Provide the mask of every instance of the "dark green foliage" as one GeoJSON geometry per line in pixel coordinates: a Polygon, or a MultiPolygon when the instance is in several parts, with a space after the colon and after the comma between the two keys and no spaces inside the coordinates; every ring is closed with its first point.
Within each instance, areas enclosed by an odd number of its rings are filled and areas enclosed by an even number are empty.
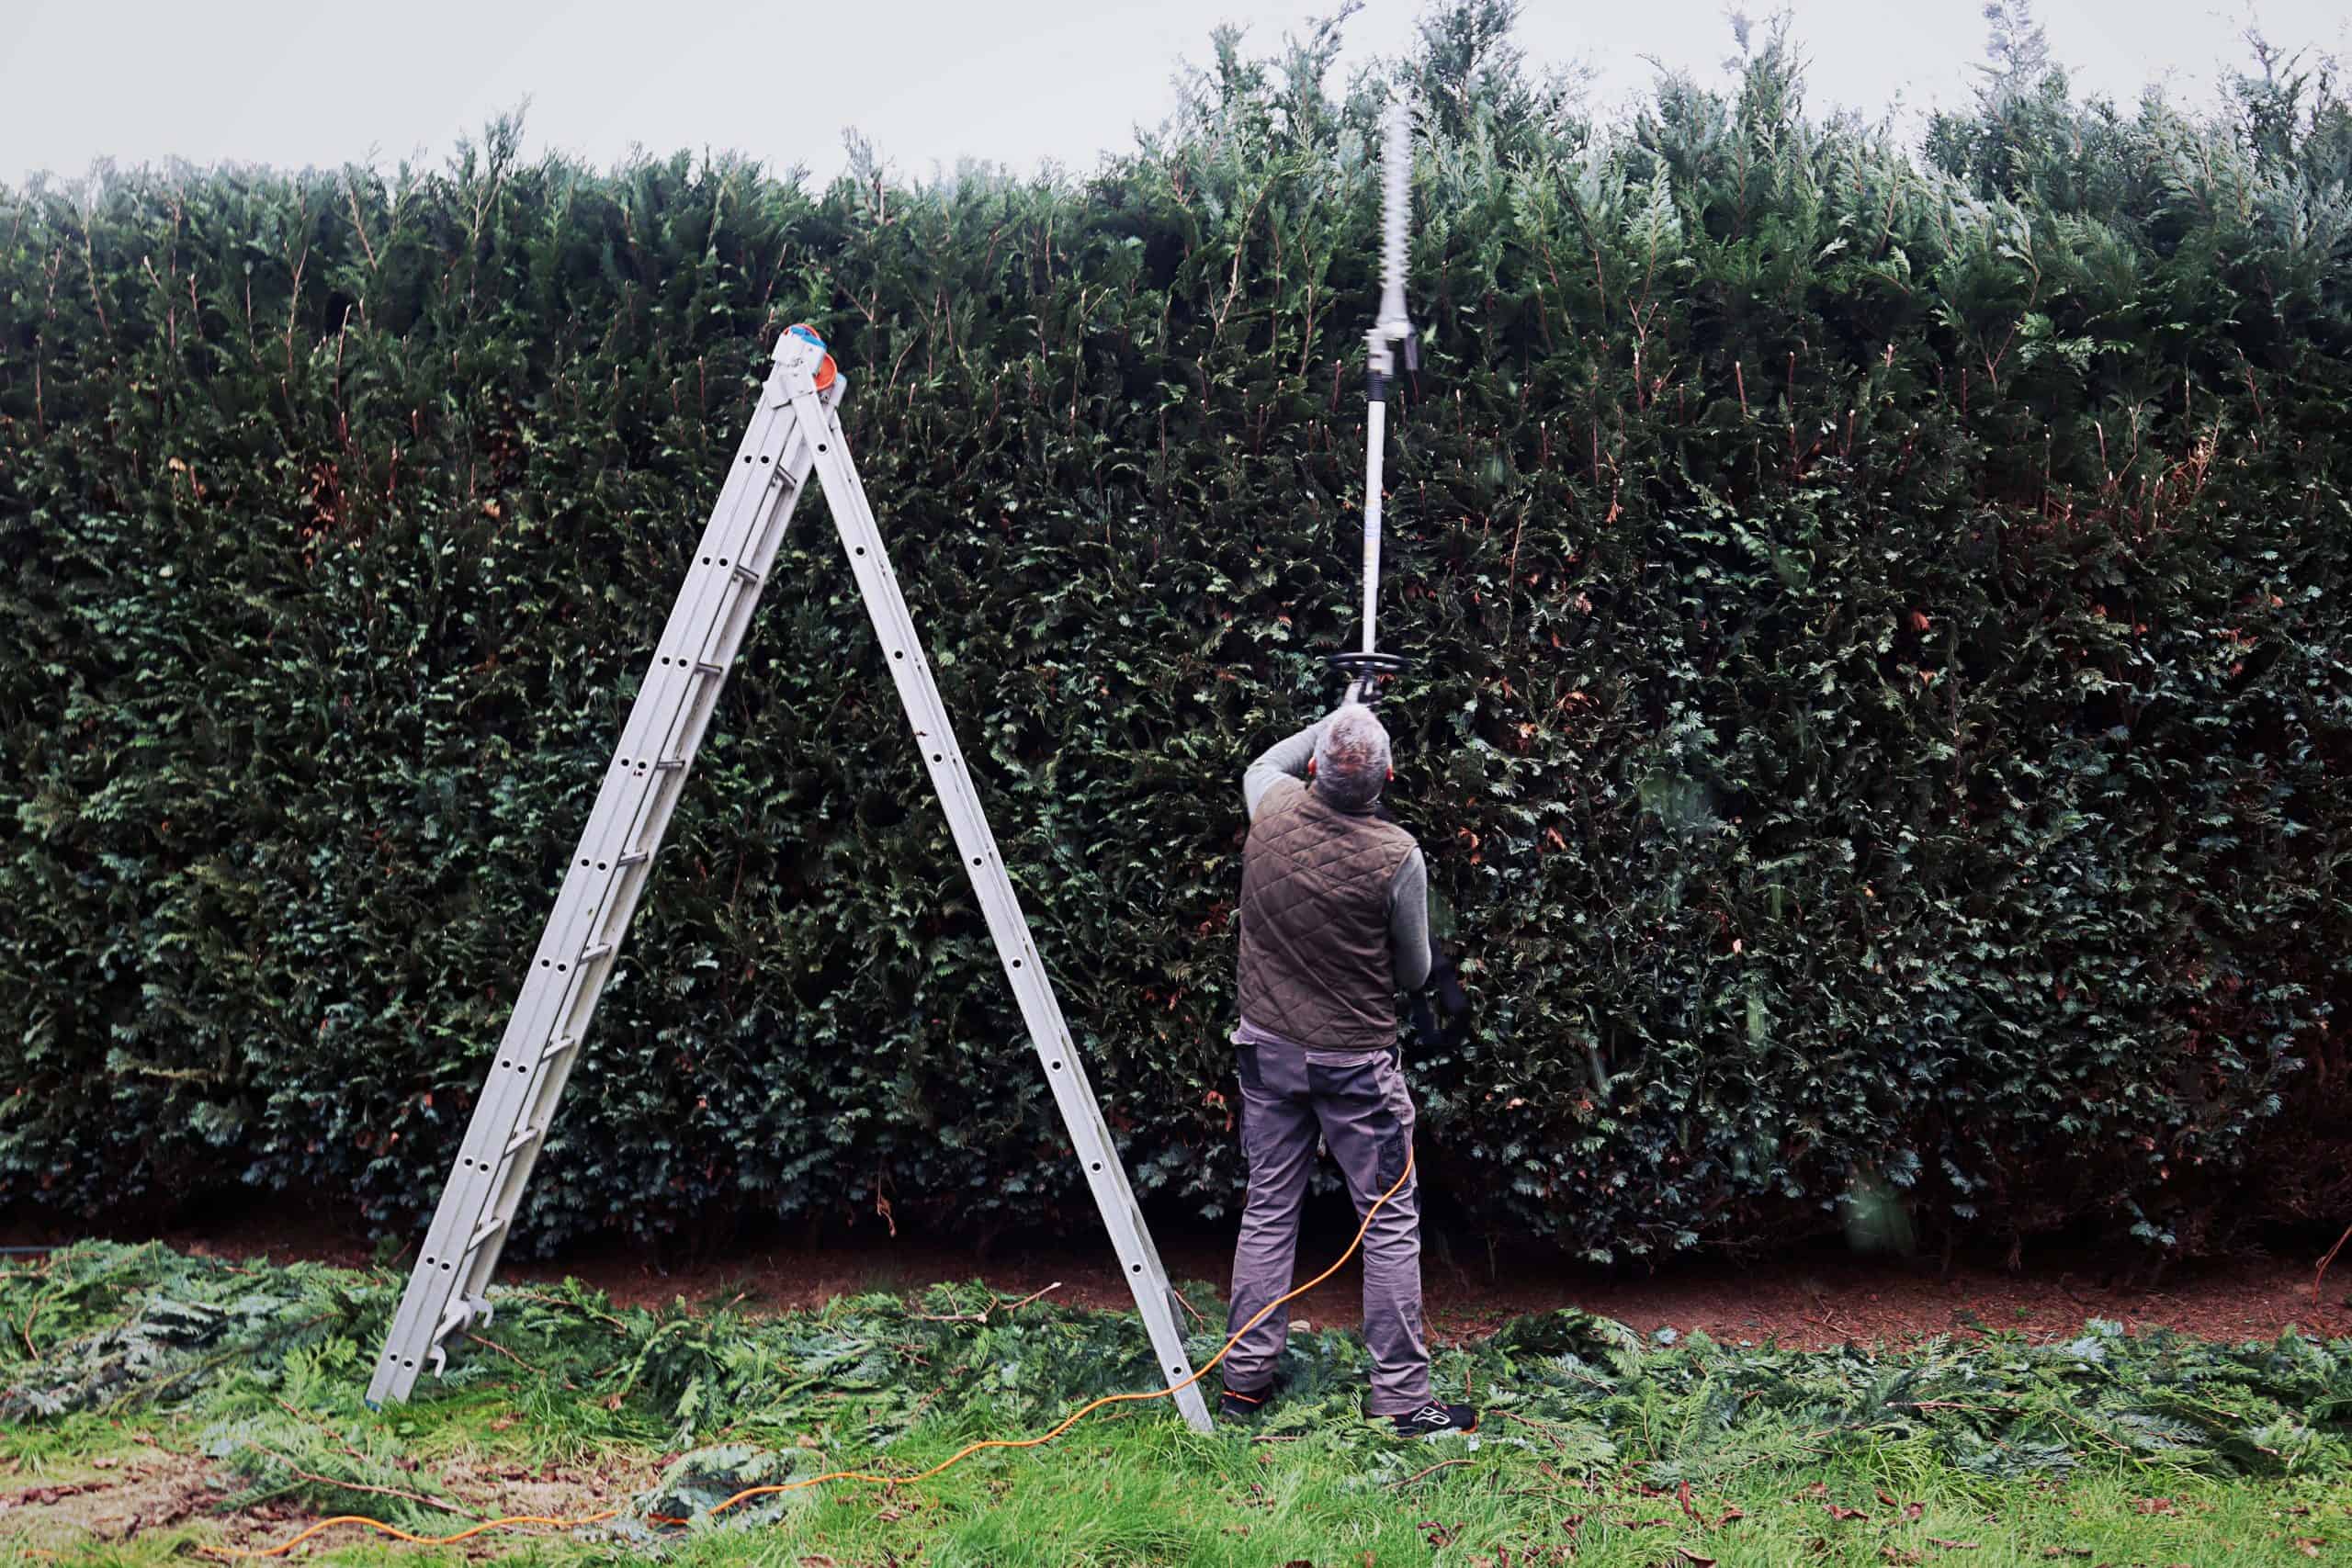
{"type": "MultiPolygon", "coordinates": [[[[1594,128],[1515,62],[1492,4],[1434,17],[1408,74],[1426,102],[1412,293],[1428,357],[1396,418],[1385,629],[1418,667],[1395,701],[1400,814],[1426,841],[1479,1014],[1460,1050],[1416,1062],[1427,1175],[1478,1227],[1613,1258],[1829,1229],[1848,1186],[1904,1195],[1927,1238],[2093,1222],[2208,1249],[2237,1221],[2321,1215],[2345,1197],[2346,1053],[2328,1032],[2352,939],[2338,869],[2352,840],[2346,466],[2352,454],[2352,117],[2324,74],[2268,68],[2219,119],[2078,102],[2018,48],[1973,115],[1939,119],[1917,161],[1876,131],[1808,118],[1788,40],[1760,33],[1729,91],[1668,79],[1630,125],[1594,128]]],[[[1362,429],[1355,355],[1374,299],[1370,96],[1329,92],[1329,32],[1263,62],[1225,39],[1174,125],[1080,183],[808,181],[684,156],[602,174],[520,155],[507,125],[444,170],[152,173],[0,194],[0,1196],[80,1211],[243,1186],[355,1194],[372,1225],[405,1233],[439,1189],[507,1002],[777,330],[815,321],[852,376],[853,438],[1001,840],[1144,1192],[1170,1209],[1225,1213],[1241,1178],[1224,1108],[1242,762],[1335,695],[1316,658],[1351,635],[1362,429]]],[[[827,527],[811,514],[787,545],[532,1193],[529,1246],[617,1223],[648,1236],[724,1226],[736,1213],[1091,1224],[1086,1201],[827,527]]]]}

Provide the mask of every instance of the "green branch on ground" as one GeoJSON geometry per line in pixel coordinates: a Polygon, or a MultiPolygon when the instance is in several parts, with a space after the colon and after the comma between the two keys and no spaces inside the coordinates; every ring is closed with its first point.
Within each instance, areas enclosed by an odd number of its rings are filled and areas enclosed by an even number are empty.
{"type": "MultiPolygon", "coordinates": [[[[916,1302],[879,1293],[774,1315],[707,1306],[622,1309],[576,1287],[503,1293],[486,1338],[513,1355],[465,1351],[409,1405],[369,1412],[360,1399],[374,1345],[397,1299],[396,1280],[304,1265],[279,1269],[95,1243],[0,1274],[0,1314],[46,1293],[62,1303],[58,1339],[37,1357],[0,1356],[1,1464],[70,1465],[78,1445],[119,1446],[125,1427],[212,1460],[223,1483],[204,1511],[290,1532],[305,1517],[359,1512],[428,1536],[504,1513],[556,1511],[514,1506],[514,1482],[567,1472],[571,1515],[623,1506],[582,1537],[719,1561],[742,1549],[704,1540],[755,1524],[817,1550],[892,1551],[946,1527],[974,1561],[1256,1562],[1270,1539],[1311,1558],[1396,1542],[1399,1524],[1489,1550],[1575,1512],[1579,1550],[1653,1528],[1731,1547],[1796,1507],[1804,1529],[1909,1549],[1930,1537],[2074,1540],[2052,1497],[2197,1498],[2234,1519],[2257,1498],[2352,1500],[2352,1341],[2303,1337],[2222,1345],[2100,1325],[2054,1344],[1995,1334],[1890,1352],[1859,1347],[1812,1352],[1635,1333],[1571,1308],[1525,1318],[1436,1357],[1439,1386],[1469,1389],[1489,1415],[1476,1445],[1456,1451],[1394,1442],[1358,1413],[1366,1366],[1360,1340],[1331,1328],[1295,1335],[1283,1366],[1286,1396],[1261,1423],[1203,1440],[1159,1411],[1097,1417],[1035,1454],[987,1453],[921,1487],[785,1495],[712,1519],[703,1516],[736,1491],[840,1465],[912,1474],[977,1438],[1028,1435],[1094,1394],[1153,1386],[1150,1349],[1129,1315],[1007,1301],[979,1285],[935,1287],[916,1302]],[[684,1537],[655,1516],[701,1519],[684,1537]]],[[[2306,1535],[2345,1531],[2315,1515],[2306,1535]]]]}

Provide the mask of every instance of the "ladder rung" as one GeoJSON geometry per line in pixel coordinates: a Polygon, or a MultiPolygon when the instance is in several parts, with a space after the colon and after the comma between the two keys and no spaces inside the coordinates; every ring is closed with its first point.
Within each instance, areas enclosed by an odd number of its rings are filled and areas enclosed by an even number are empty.
{"type": "Polygon", "coordinates": [[[730,568],[731,573],[737,579],[757,586],[764,581],[762,572],[737,562],[730,568]]]}
{"type": "Polygon", "coordinates": [[[543,1063],[552,1059],[575,1047],[579,1042],[577,1036],[560,1036],[545,1047],[539,1059],[543,1063]]]}
{"type": "Polygon", "coordinates": [[[615,944],[610,942],[601,942],[583,949],[579,955],[579,962],[584,964],[609,954],[615,951],[615,944]]]}
{"type": "Polygon", "coordinates": [[[683,757],[665,757],[654,761],[652,766],[655,771],[664,772],[679,770],[686,766],[686,759],[683,757]]]}
{"type": "Polygon", "coordinates": [[[545,1129],[538,1126],[525,1125],[504,1146],[502,1157],[510,1156],[539,1137],[545,1129]]]}
{"type": "Polygon", "coordinates": [[[697,672],[706,675],[724,675],[728,667],[722,662],[697,660],[694,667],[697,672]]]}
{"type": "Polygon", "coordinates": [[[468,1242],[466,1250],[469,1253],[480,1247],[483,1242],[500,1232],[506,1225],[506,1219],[493,1214],[477,1228],[468,1242]]]}
{"type": "Polygon", "coordinates": [[[647,863],[651,857],[651,852],[648,850],[637,850],[623,853],[616,859],[616,865],[626,868],[647,863]]]}

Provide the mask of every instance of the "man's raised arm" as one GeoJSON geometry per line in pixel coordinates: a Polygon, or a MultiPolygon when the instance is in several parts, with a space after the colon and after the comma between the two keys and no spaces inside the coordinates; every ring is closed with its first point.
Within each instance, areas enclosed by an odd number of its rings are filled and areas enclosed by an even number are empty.
{"type": "Polygon", "coordinates": [[[1244,773],[1243,787],[1248,814],[1253,821],[1271,792],[1284,780],[1304,781],[1314,755],[1317,738],[1326,720],[1319,720],[1272,746],[1251,762],[1244,773]]]}
{"type": "Polygon", "coordinates": [[[1390,927],[1391,957],[1396,988],[1405,993],[1417,992],[1430,980],[1435,952],[1430,934],[1426,863],[1421,851],[1417,846],[1401,863],[1392,881],[1390,927]]]}

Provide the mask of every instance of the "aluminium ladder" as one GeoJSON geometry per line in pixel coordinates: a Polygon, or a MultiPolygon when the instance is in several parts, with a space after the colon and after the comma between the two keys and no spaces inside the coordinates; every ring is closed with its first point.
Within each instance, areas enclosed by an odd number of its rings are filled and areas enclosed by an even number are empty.
{"type": "MultiPolygon", "coordinates": [[[[1170,1383],[1192,1378],[1179,1310],[985,818],[849,451],[836,409],[846,387],[814,331],[797,325],[780,337],[763,392],[704,534],[571,860],[370,1382],[370,1405],[406,1399],[423,1368],[445,1369],[447,1337],[492,1315],[488,1288],[645,880],[794,510],[813,470],[821,487],[911,728],[1061,1115],[1170,1383]]],[[[1209,1428],[1199,1387],[1183,1386],[1175,1402],[1195,1430],[1209,1428]]]]}

